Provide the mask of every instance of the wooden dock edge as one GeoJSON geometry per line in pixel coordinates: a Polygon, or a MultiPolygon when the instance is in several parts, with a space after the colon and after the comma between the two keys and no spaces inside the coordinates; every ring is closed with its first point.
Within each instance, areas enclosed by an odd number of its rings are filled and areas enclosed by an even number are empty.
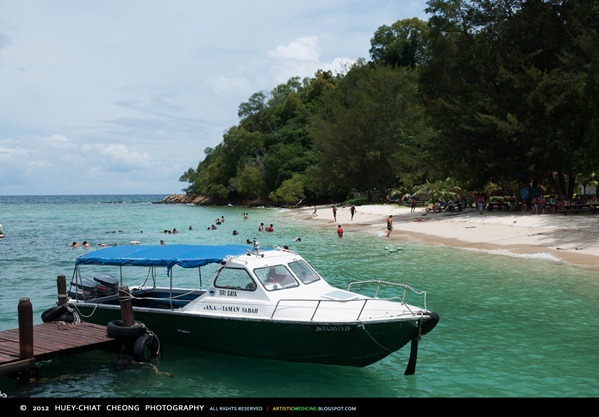
{"type": "MultiPolygon", "coordinates": [[[[45,330],[48,323],[33,326],[33,309],[29,298],[24,297],[19,300],[18,311],[18,329],[0,331],[0,335],[7,337],[6,341],[14,347],[8,350],[4,349],[3,358],[0,362],[0,374],[15,377],[21,382],[33,382],[39,380],[41,372],[37,362],[58,358],[67,355],[75,354],[97,349],[113,352],[121,351],[125,345],[123,340],[108,335],[106,326],[83,322],[79,324],[85,324],[85,328],[103,329],[107,339],[102,338],[93,340],[88,340],[76,346],[70,345],[61,346],[55,345],[52,350],[37,354],[34,353],[34,328],[36,332],[45,330]],[[13,333],[18,330],[18,337],[13,333]]],[[[122,321],[125,326],[133,326],[135,322],[128,287],[119,287],[119,295],[122,321]]],[[[59,274],[57,278],[58,296],[57,306],[67,303],[66,290],[66,277],[59,274]]],[[[46,335],[40,336],[44,340],[46,335]]],[[[97,329],[94,334],[97,336],[97,329]]]]}
{"type": "Polygon", "coordinates": [[[27,370],[35,367],[35,358],[30,358],[28,359],[24,359],[11,362],[3,364],[0,364],[0,374],[4,375],[5,374],[15,374],[25,370],[27,370]]]}

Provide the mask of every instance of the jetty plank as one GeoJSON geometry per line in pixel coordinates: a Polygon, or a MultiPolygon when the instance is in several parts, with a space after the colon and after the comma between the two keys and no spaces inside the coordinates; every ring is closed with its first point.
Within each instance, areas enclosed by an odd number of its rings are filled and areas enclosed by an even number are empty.
{"type": "Polygon", "coordinates": [[[74,323],[49,322],[33,326],[33,358],[27,359],[20,358],[20,352],[19,329],[12,329],[0,331],[0,374],[14,373],[31,367],[37,362],[98,349],[116,352],[120,349],[122,342],[107,336],[106,326],[84,322],[74,323]]]}

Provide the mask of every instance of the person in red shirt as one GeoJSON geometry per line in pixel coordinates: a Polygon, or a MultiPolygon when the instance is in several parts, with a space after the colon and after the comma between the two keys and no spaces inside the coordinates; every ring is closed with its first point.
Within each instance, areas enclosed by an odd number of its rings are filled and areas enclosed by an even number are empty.
{"type": "Polygon", "coordinates": [[[343,237],[343,229],[341,225],[338,225],[337,232],[338,237],[343,237]]]}

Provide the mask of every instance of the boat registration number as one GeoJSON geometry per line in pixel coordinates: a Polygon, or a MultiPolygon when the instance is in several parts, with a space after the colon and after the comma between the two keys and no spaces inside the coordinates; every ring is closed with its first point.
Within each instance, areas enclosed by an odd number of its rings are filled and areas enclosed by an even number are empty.
{"type": "Polygon", "coordinates": [[[355,330],[355,326],[346,326],[342,325],[340,326],[314,326],[313,331],[316,332],[348,332],[353,331],[355,330]]]}

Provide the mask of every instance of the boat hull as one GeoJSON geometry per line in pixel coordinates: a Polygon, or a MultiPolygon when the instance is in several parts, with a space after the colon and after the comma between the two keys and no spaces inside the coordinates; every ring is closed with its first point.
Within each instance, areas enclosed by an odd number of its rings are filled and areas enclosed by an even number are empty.
{"type": "MultiPolygon", "coordinates": [[[[361,322],[338,323],[285,321],[279,320],[198,315],[174,310],[162,310],[157,312],[142,308],[134,308],[134,320],[142,323],[152,332],[156,334],[162,344],[174,344],[195,349],[239,356],[262,358],[295,362],[304,362],[361,367],[367,366],[378,361],[400,349],[411,341],[428,332],[436,325],[438,318],[435,313],[417,318],[361,322]]],[[[105,325],[111,321],[121,319],[120,307],[82,303],[77,306],[86,321],[105,325]]]]}

